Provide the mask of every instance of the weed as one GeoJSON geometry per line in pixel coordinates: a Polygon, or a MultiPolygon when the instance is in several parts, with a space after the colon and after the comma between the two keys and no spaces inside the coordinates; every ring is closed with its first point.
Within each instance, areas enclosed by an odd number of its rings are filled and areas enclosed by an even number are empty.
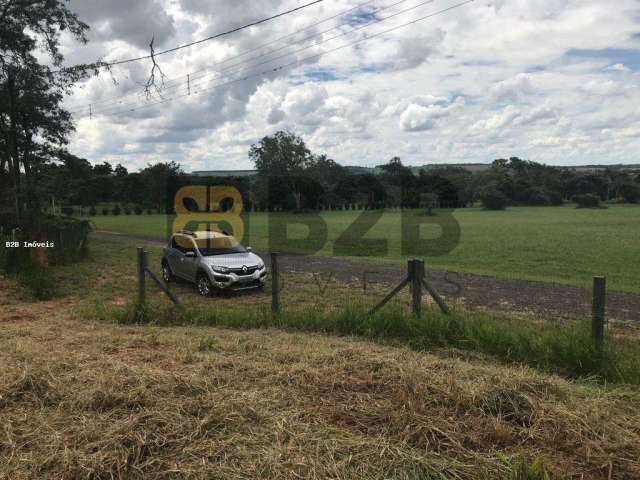
{"type": "MultiPolygon", "coordinates": [[[[167,325],[184,324],[220,326],[243,329],[256,328],[279,328],[290,331],[313,331],[342,335],[353,335],[381,342],[400,341],[417,350],[429,350],[435,348],[453,348],[485,353],[508,363],[521,363],[546,371],[552,371],[573,378],[595,378],[605,381],[619,383],[640,384],[640,346],[611,338],[601,350],[596,347],[591,336],[590,326],[583,322],[558,324],[528,321],[504,316],[458,311],[445,315],[429,307],[422,318],[418,319],[403,310],[387,308],[372,317],[359,308],[333,312],[324,312],[312,310],[287,312],[274,316],[268,310],[220,312],[202,308],[167,308],[149,304],[141,308],[131,304],[124,307],[113,307],[111,313],[118,323],[167,325]]],[[[93,318],[105,318],[105,312],[98,310],[93,318]]]]}
{"type": "Polygon", "coordinates": [[[220,346],[219,342],[217,338],[210,336],[199,339],[198,350],[200,352],[216,352],[220,350],[220,346]]]}

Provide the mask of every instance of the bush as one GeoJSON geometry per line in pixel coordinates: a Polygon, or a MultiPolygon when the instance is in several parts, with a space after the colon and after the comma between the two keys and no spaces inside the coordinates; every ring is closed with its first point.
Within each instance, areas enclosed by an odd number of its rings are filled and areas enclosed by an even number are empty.
{"type": "Polygon", "coordinates": [[[600,198],[598,195],[590,194],[585,194],[583,195],[575,195],[572,199],[573,202],[577,203],[578,208],[600,208],[600,198]]]}
{"type": "Polygon", "coordinates": [[[123,210],[125,215],[131,215],[132,211],[131,210],[129,207],[125,207],[123,210]]]}
{"type": "Polygon", "coordinates": [[[112,213],[115,216],[117,216],[121,214],[121,210],[120,206],[117,206],[113,208],[112,213]]]}
{"type": "Polygon", "coordinates": [[[550,203],[550,205],[557,206],[563,205],[564,201],[562,196],[559,192],[555,191],[548,191],[548,195],[550,203]]]}
{"type": "Polygon", "coordinates": [[[500,190],[496,189],[492,189],[484,192],[480,197],[480,199],[484,207],[488,210],[504,210],[508,203],[508,199],[500,190]]]}
{"type": "Polygon", "coordinates": [[[104,216],[108,216],[109,215],[109,211],[108,208],[102,208],[102,213],[104,216]]]}
{"type": "Polygon", "coordinates": [[[545,188],[541,187],[533,187],[528,190],[525,195],[527,204],[534,206],[548,206],[552,204],[549,192],[545,188]]]}
{"type": "Polygon", "coordinates": [[[93,206],[91,206],[89,210],[89,216],[96,216],[97,212],[95,207],[93,206]]]}
{"type": "Polygon", "coordinates": [[[32,264],[21,268],[16,277],[19,283],[28,288],[33,296],[39,300],[50,300],[58,294],[56,281],[49,268],[39,266],[32,264]]]}
{"type": "Polygon", "coordinates": [[[24,248],[16,249],[11,249],[12,251],[8,252],[3,243],[0,247],[0,271],[12,276],[38,300],[48,300],[57,295],[57,283],[49,267],[43,267],[35,263],[32,259],[29,250],[24,248]]]}
{"type": "Polygon", "coordinates": [[[72,216],[74,212],[73,209],[73,207],[62,207],[61,210],[62,213],[67,216],[72,216]]]}
{"type": "Polygon", "coordinates": [[[632,182],[626,182],[619,186],[618,191],[620,195],[626,203],[637,204],[640,200],[640,185],[636,183],[632,182]]]}
{"type": "Polygon", "coordinates": [[[135,216],[136,215],[141,215],[143,212],[142,208],[138,206],[137,205],[134,209],[135,216]]]}
{"type": "Polygon", "coordinates": [[[152,209],[147,209],[146,212],[148,215],[152,215],[154,213],[152,209]]]}

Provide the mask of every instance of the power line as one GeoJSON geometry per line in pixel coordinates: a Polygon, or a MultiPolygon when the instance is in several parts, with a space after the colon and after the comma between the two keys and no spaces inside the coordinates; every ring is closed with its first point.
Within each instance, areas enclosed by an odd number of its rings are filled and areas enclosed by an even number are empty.
{"type": "MultiPolygon", "coordinates": [[[[99,67],[108,67],[121,65],[143,60],[150,59],[196,45],[203,43],[228,35],[232,34],[237,32],[287,15],[315,5],[325,0],[314,0],[314,1],[260,20],[223,32],[192,42],[148,55],[112,62],[100,62],[99,67]]],[[[74,70],[82,68],[86,68],[86,66],[72,66],[57,71],[56,73],[74,70]]]]}
{"type": "MultiPolygon", "coordinates": [[[[343,32],[321,41],[275,57],[251,65],[243,66],[243,61],[213,73],[221,74],[225,72],[235,73],[240,72],[249,68],[253,68],[276,61],[301,52],[336,39],[369,27],[377,23],[381,23],[422,6],[433,3],[436,0],[425,0],[417,4],[383,18],[375,18],[371,21],[367,23],[359,25],[351,30],[343,32]]],[[[407,0],[399,0],[392,4],[377,9],[375,14],[406,2],[407,0]]],[[[286,46],[253,58],[252,60],[256,60],[294,45],[286,45],[286,46]]],[[[106,106],[102,111],[123,107],[122,102],[113,102],[113,107],[106,106]]],[[[181,88],[183,84],[165,87],[163,92],[181,88]]],[[[207,77],[211,77],[211,73],[200,77],[200,83],[207,77]]],[[[189,87],[197,86],[199,82],[194,82],[190,81],[189,87]]],[[[322,35],[334,29],[332,28],[319,33],[318,35],[322,35]]],[[[128,105],[136,105],[137,101],[131,101],[128,105]]],[[[315,36],[311,36],[302,40],[305,41],[315,36]]]]}
{"type": "MultiPolygon", "coordinates": [[[[348,43],[318,54],[312,55],[277,67],[253,74],[232,80],[190,93],[194,95],[213,90],[225,86],[268,74],[302,64],[310,60],[316,59],[323,56],[373,39],[386,34],[448,12],[457,9],[474,2],[476,0],[467,0],[431,14],[420,17],[407,23],[401,24],[366,37],[353,42],[348,43]]],[[[189,96],[188,94],[184,94],[177,96],[146,104],[141,105],[135,108],[125,109],[109,113],[112,115],[118,115],[126,113],[134,112],[138,110],[166,103],[189,96]]]]}
{"type": "MultiPolygon", "coordinates": [[[[245,67],[242,66],[242,62],[220,70],[216,73],[230,72],[232,73],[241,72],[247,68],[253,68],[273,62],[301,52],[311,48],[331,41],[369,27],[375,24],[384,22],[415,9],[434,2],[436,0],[425,0],[413,6],[397,12],[386,17],[380,18],[376,18],[370,22],[358,26],[349,31],[343,32],[321,41],[278,56],[273,58],[267,59],[255,64],[245,67]],[[240,66],[239,69],[234,67],[240,66]]],[[[408,0],[400,0],[395,3],[383,9],[391,8],[405,2],[408,0]]],[[[182,86],[177,84],[177,86],[168,87],[163,91],[178,89],[182,86]]],[[[211,76],[206,75],[200,78],[201,83],[204,78],[211,76]]]]}
{"type": "MultiPolygon", "coordinates": [[[[350,43],[313,55],[279,66],[214,85],[210,87],[201,89],[191,94],[197,94],[233,84],[253,78],[275,72],[298,65],[302,64],[307,61],[319,58],[325,55],[378,37],[385,34],[416,23],[423,20],[439,15],[473,2],[475,0],[468,0],[437,12],[419,18],[410,22],[396,26],[350,43]]],[[[178,99],[185,98],[189,94],[183,94],[153,102],[140,105],[137,105],[133,108],[126,108],[110,112],[101,112],[113,115],[118,115],[123,113],[132,112],[142,109],[166,103],[178,99]]],[[[387,16],[385,19],[392,18],[387,16]]]]}
{"type": "MultiPolygon", "coordinates": [[[[418,4],[389,16],[379,19],[375,19],[367,23],[359,25],[351,30],[339,34],[332,37],[283,55],[252,65],[257,66],[277,60],[286,56],[295,54],[299,52],[349,34],[370,26],[376,23],[380,23],[401,14],[427,4],[433,3],[436,0],[426,0],[418,4]]],[[[257,60],[264,57],[283,50],[292,46],[296,43],[302,43],[313,38],[321,36],[344,25],[344,24],[323,31],[305,38],[293,44],[284,46],[270,51],[265,54],[254,57],[249,60],[257,60]]],[[[406,2],[409,0],[399,0],[392,4],[378,9],[374,13],[378,13],[406,2]]],[[[242,66],[245,61],[235,63],[224,69],[214,72],[219,74],[233,69],[233,67],[242,66]]],[[[211,75],[204,75],[197,78],[205,78],[211,75]]],[[[208,69],[202,69],[202,71],[208,69]]]]}
{"type": "MultiPolygon", "coordinates": [[[[193,79],[194,74],[213,69],[213,67],[225,64],[233,60],[238,59],[289,38],[327,22],[346,15],[352,12],[365,7],[377,1],[378,0],[368,0],[342,12],[311,24],[303,28],[260,45],[228,58],[204,68],[190,72],[185,77],[184,75],[175,79],[169,79],[164,82],[165,86],[178,82],[178,78],[184,78],[188,76],[193,79]]],[[[106,99],[91,102],[93,106],[100,105],[121,103],[121,100],[132,95],[138,95],[141,93],[137,88],[122,95],[106,99]]],[[[69,106],[72,111],[88,107],[88,103],[82,104],[69,106]]],[[[343,23],[319,33],[313,36],[318,36],[340,27],[345,24],[343,23]]],[[[387,9],[397,4],[408,0],[403,0],[395,4],[377,9],[374,13],[387,9]]],[[[250,59],[250,60],[262,57],[275,52],[271,51],[250,59]]],[[[314,37],[311,36],[293,43],[300,43],[314,37]]]]}

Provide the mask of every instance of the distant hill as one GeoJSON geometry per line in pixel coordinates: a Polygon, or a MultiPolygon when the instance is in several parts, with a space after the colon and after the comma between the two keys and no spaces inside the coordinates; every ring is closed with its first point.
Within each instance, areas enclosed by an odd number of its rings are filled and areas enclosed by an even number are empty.
{"type": "MultiPolygon", "coordinates": [[[[463,164],[428,164],[420,166],[408,166],[414,174],[418,175],[421,170],[432,170],[446,168],[460,168],[473,173],[486,170],[491,167],[491,163],[467,163],[463,164]]],[[[603,171],[609,169],[620,171],[640,172],[640,164],[619,164],[615,165],[589,165],[567,166],[557,166],[557,168],[571,170],[584,173],[603,171]]],[[[257,170],[212,170],[208,171],[195,171],[190,174],[202,177],[253,177],[257,175],[257,170]]],[[[382,173],[381,166],[372,167],[352,166],[343,167],[350,173],[354,175],[372,174],[377,175],[382,173]]]]}

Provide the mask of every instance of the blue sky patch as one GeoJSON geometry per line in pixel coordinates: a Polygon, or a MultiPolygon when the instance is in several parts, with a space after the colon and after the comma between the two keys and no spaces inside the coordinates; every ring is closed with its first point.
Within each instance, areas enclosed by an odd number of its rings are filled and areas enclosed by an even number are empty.
{"type": "Polygon", "coordinates": [[[365,24],[371,23],[377,19],[376,13],[374,9],[362,9],[354,12],[345,16],[344,19],[345,23],[353,27],[356,27],[365,24]]]}
{"type": "Polygon", "coordinates": [[[325,82],[338,80],[338,76],[334,75],[336,74],[331,71],[326,69],[316,69],[318,70],[313,70],[305,72],[304,76],[305,76],[307,80],[315,81],[320,82],[325,82]]]}
{"type": "Polygon", "coordinates": [[[566,52],[564,56],[574,59],[592,59],[607,60],[611,65],[622,64],[631,69],[636,70],[640,70],[640,50],[636,49],[627,49],[607,48],[605,49],[596,50],[590,49],[571,49],[566,52]]]}

